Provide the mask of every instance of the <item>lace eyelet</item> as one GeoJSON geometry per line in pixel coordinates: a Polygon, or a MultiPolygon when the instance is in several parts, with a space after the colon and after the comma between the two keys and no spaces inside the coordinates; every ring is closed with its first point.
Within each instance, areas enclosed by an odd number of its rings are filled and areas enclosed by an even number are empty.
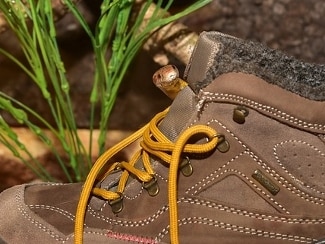
{"type": "Polygon", "coordinates": [[[122,211],[123,209],[123,194],[119,192],[116,192],[120,195],[117,199],[111,200],[109,202],[109,206],[110,204],[113,213],[116,214],[122,211]]]}
{"type": "Polygon", "coordinates": [[[142,183],[144,190],[145,188],[150,196],[155,196],[159,193],[160,189],[158,184],[157,179],[154,175],[153,177],[150,181],[146,182],[144,182],[142,183]]]}
{"type": "Polygon", "coordinates": [[[236,123],[240,124],[244,124],[245,123],[245,119],[248,115],[249,114],[249,110],[246,107],[242,106],[238,106],[234,109],[233,114],[233,119],[236,123]]]}
{"type": "Polygon", "coordinates": [[[230,147],[230,146],[229,142],[228,142],[223,134],[219,134],[217,135],[218,139],[217,148],[220,152],[225,153],[229,151],[230,147]]]}
{"type": "Polygon", "coordinates": [[[206,137],[206,141],[209,142],[213,140],[214,138],[218,138],[219,136],[219,134],[215,134],[209,137],[206,137]]]}
{"type": "Polygon", "coordinates": [[[180,163],[179,165],[179,169],[182,174],[186,177],[188,177],[192,175],[193,173],[193,167],[190,161],[189,157],[185,157],[180,163]]]}

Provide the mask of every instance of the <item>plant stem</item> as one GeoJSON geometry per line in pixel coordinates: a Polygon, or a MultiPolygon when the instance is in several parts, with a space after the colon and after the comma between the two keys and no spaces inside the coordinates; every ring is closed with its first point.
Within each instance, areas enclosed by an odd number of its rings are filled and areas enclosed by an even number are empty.
{"type": "MultiPolygon", "coordinates": [[[[0,108],[8,112],[21,124],[26,126],[49,147],[56,157],[64,173],[69,181],[83,181],[91,166],[91,159],[93,144],[93,135],[96,107],[100,105],[100,115],[98,145],[100,155],[105,150],[105,146],[108,121],[117,96],[120,85],[135,56],[152,33],[167,24],[197,9],[210,2],[210,0],[199,0],[182,12],[172,16],[168,15],[167,12],[173,1],[171,0],[166,1],[160,0],[154,5],[153,0],[142,1],[142,6],[136,14],[133,13],[137,3],[133,0],[103,0],[101,7],[101,15],[93,32],[84,17],[77,8],[74,0],[63,0],[63,2],[79,22],[90,39],[93,48],[95,68],[93,84],[89,99],[90,105],[90,140],[88,152],[82,143],[77,132],[77,124],[73,110],[73,106],[70,95],[70,87],[57,42],[55,26],[51,0],[18,0],[14,1],[0,0],[0,9],[5,17],[8,25],[13,31],[19,40],[22,50],[28,62],[27,66],[7,51],[0,48],[0,53],[6,56],[22,69],[39,88],[53,118],[56,125],[52,125],[39,114],[24,104],[0,92],[0,108]],[[36,118],[44,128],[48,128],[59,141],[64,151],[70,159],[68,166],[53,144],[40,127],[31,122],[29,116],[36,118]],[[68,168],[71,167],[74,172],[74,177],[70,175],[68,168]],[[161,8],[164,2],[165,7],[161,8]]],[[[40,163],[35,160],[25,145],[20,142],[16,135],[0,117],[0,129],[6,136],[1,135],[0,140],[4,144],[42,179],[53,180],[40,163]],[[17,145],[31,160],[27,162],[15,148],[17,145]]]]}

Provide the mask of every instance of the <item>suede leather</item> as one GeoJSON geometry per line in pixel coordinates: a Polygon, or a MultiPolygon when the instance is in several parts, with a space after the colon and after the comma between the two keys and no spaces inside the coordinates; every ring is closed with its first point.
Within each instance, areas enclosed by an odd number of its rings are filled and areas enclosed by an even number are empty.
{"type": "MultiPolygon", "coordinates": [[[[208,154],[197,156],[189,154],[194,173],[189,178],[180,174],[178,184],[179,238],[181,243],[311,243],[325,238],[325,115],[323,111],[325,107],[325,101],[320,99],[311,99],[253,74],[239,71],[220,74],[208,80],[204,78],[204,85],[200,86],[196,81],[204,76],[215,64],[215,58],[220,46],[225,44],[214,41],[223,41],[225,37],[217,33],[203,33],[187,70],[190,85],[199,89],[184,88],[176,98],[168,114],[158,128],[173,141],[187,128],[197,124],[208,125],[224,136],[230,147],[227,152],[221,152],[217,149],[208,154]],[[233,118],[233,112],[240,106],[245,106],[249,112],[244,123],[238,123],[233,118]],[[276,193],[270,191],[270,185],[280,190],[276,193]],[[254,177],[258,172],[264,180],[254,177]]],[[[8,243],[72,243],[75,212],[82,184],[56,184],[42,183],[19,186],[7,190],[0,195],[0,237],[8,243]]],[[[124,193],[124,209],[119,213],[114,215],[107,201],[93,197],[89,203],[85,221],[84,243],[170,243],[169,235],[168,180],[168,166],[159,161],[151,159],[160,189],[158,196],[150,197],[137,180],[131,178],[124,193]]],[[[102,183],[102,187],[112,187],[118,178],[117,174],[109,177],[102,183]]]]}

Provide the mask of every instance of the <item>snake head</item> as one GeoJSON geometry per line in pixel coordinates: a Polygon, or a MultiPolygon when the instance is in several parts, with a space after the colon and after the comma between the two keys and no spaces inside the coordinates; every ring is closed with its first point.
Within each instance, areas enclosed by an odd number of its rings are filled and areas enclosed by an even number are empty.
{"type": "Polygon", "coordinates": [[[173,85],[174,81],[175,83],[178,77],[179,79],[179,73],[178,68],[174,65],[166,65],[155,72],[153,76],[153,80],[154,84],[158,87],[167,87],[173,85]]]}

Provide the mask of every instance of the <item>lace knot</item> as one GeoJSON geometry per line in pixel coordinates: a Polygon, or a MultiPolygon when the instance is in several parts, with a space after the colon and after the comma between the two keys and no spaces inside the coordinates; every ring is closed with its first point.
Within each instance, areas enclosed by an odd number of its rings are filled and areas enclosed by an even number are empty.
{"type": "MultiPolygon", "coordinates": [[[[75,240],[82,240],[84,221],[87,203],[91,194],[95,195],[107,200],[111,206],[114,213],[122,212],[123,206],[123,195],[130,173],[135,178],[142,182],[143,189],[146,189],[150,196],[156,196],[159,192],[159,188],[157,178],[151,162],[153,155],[157,159],[169,164],[168,191],[170,220],[171,240],[177,240],[178,236],[177,192],[177,186],[178,170],[184,171],[184,165],[183,161],[184,155],[199,154],[210,152],[217,147],[220,138],[214,129],[205,125],[195,125],[188,128],[183,131],[174,142],[170,140],[160,131],[159,126],[160,121],[166,116],[168,109],[154,116],[151,122],[130,136],[101,155],[95,163],[90,172],[87,178],[83,188],[77,210],[75,225],[75,240]],[[112,163],[109,161],[115,154],[140,138],[144,138],[140,143],[141,149],[135,153],[129,162],[116,162],[112,163]],[[117,169],[122,172],[117,186],[113,191],[94,187],[94,183],[102,180],[117,169]],[[202,138],[207,138],[206,142],[202,143],[189,143],[190,139],[195,136],[202,138]],[[105,174],[99,175],[105,164],[109,164],[105,174]]],[[[188,170],[189,158],[187,159],[185,175],[190,176],[193,169],[188,170]]]]}

